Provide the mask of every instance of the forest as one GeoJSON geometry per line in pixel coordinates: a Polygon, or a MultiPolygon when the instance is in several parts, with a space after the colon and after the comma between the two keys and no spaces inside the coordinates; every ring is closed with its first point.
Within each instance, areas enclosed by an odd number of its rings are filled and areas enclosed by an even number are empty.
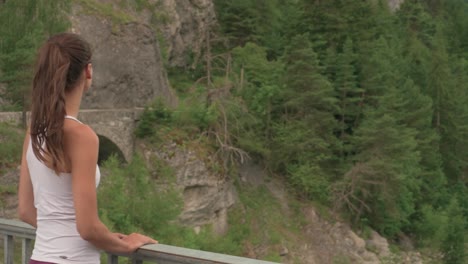
{"type": "MultiPolygon", "coordinates": [[[[468,0],[405,0],[397,10],[390,10],[386,0],[337,0],[319,1],[297,0],[214,0],[218,24],[212,26],[203,55],[190,68],[167,68],[171,84],[191,112],[190,129],[206,134],[208,141],[218,149],[226,172],[247,155],[273,175],[283,178],[298,199],[314,201],[338,213],[357,229],[371,228],[393,241],[398,241],[402,234],[408,236],[421,248],[432,248],[443,253],[443,263],[466,263],[468,217],[468,0]]],[[[0,106],[2,111],[23,109],[34,52],[47,34],[65,30],[68,24],[60,14],[47,12],[58,8],[67,8],[68,1],[48,1],[49,5],[29,4],[30,9],[15,16],[10,15],[19,8],[8,1],[0,9],[0,25],[15,25],[8,27],[0,26],[0,83],[6,84],[1,97],[13,102],[6,107],[0,106]],[[30,23],[26,18],[34,17],[39,23],[30,23]]],[[[180,113],[156,102],[143,116],[136,136],[140,138],[154,138],[156,124],[165,124],[169,127],[180,125],[180,113]]]]}
{"type": "Polygon", "coordinates": [[[236,103],[227,115],[233,115],[230,128],[234,144],[259,159],[272,173],[284,176],[299,196],[323,203],[347,216],[357,226],[368,225],[390,238],[398,239],[400,233],[410,234],[422,246],[438,245],[445,254],[445,263],[463,263],[468,212],[467,196],[468,84],[468,2],[460,0],[436,1],[406,0],[395,13],[389,10],[386,1],[259,1],[220,1],[215,1],[222,34],[229,39],[228,50],[233,58],[233,72],[242,73],[246,76],[235,84],[241,86],[233,96],[236,103]]]}

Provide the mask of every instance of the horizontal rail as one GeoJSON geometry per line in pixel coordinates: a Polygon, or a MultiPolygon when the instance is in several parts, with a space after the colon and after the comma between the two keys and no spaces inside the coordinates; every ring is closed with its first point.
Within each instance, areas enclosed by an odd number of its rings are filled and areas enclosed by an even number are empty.
{"type": "MultiPolygon", "coordinates": [[[[159,264],[272,264],[275,262],[264,261],[210,252],[185,248],[161,244],[144,245],[134,253],[130,254],[119,254],[107,252],[108,254],[108,263],[118,263],[118,256],[127,257],[131,259],[133,263],[142,263],[142,261],[156,262],[159,264]]],[[[35,229],[29,225],[19,221],[0,218],[0,235],[10,238],[11,237],[18,237],[24,239],[34,239],[35,235],[35,229]]],[[[8,254],[12,254],[9,249],[5,252],[5,260],[8,254]]]]}
{"type": "Polygon", "coordinates": [[[129,255],[119,255],[146,261],[155,262],[165,264],[271,264],[275,262],[272,262],[259,260],[216,253],[173,246],[161,244],[154,244],[150,245],[146,245],[138,249],[136,253],[129,255]]]}
{"type": "Polygon", "coordinates": [[[4,235],[8,235],[16,237],[32,239],[35,239],[35,228],[23,222],[15,220],[6,219],[0,218],[0,234],[4,235]]]}

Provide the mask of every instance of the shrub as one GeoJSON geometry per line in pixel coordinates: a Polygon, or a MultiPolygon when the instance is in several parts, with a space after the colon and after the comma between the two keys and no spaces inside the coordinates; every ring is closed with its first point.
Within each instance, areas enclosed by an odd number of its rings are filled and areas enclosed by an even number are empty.
{"type": "Polygon", "coordinates": [[[20,129],[16,127],[6,123],[0,123],[0,145],[1,143],[0,152],[0,169],[10,168],[11,167],[16,167],[20,163],[21,159],[22,150],[22,146],[24,134],[20,133],[20,129]]]}

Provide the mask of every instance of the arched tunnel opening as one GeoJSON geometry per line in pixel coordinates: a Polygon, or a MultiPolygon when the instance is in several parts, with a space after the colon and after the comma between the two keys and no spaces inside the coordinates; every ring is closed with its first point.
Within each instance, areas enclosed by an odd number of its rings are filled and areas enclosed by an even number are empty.
{"type": "Polygon", "coordinates": [[[126,162],[124,154],[116,144],[106,137],[101,135],[98,135],[99,139],[99,146],[98,163],[100,166],[108,159],[112,156],[114,156],[122,163],[126,162]]]}

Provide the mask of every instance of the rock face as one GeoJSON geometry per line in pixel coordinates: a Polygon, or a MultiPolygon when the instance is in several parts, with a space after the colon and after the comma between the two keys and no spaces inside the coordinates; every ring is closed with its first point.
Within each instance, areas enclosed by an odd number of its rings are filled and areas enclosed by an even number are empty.
{"type": "Polygon", "coordinates": [[[175,143],[167,143],[159,150],[144,150],[146,160],[151,160],[151,156],[155,155],[158,159],[163,160],[175,171],[177,186],[180,190],[183,196],[184,202],[183,212],[179,216],[180,223],[187,226],[195,227],[196,231],[201,225],[212,224],[214,231],[219,234],[225,233],[228,229],[227,222],[227,210],[236,203],[238,199],[236,190],[231,182],[225,178],[209,169],[207,163],[200,159],[195,152],[189,149],[180,147],[175,143]]]}
{"type": "Polygon", "coordinates": [[[348,225],[338,222],[332,224],[320,217],[313,208],[306,208],[302,211],[308,223],[304,228],[302,232],[307,239],[307,243],[303,244],[297,251],[298,256],[300,259],[300,263],[308,264],[323,263],[355,263],[376,264],[380,263],[379,259],[375,253],[366,249],[366,242],[355,233],[351,229],[348,225]]]}
{"type": "MultiPolygon", "coordinates": [[[[82,108],[89,109],[124,108],[143,107],[156,97],[161,97],[171,105],[175,105],[177,99],[170,89],[164,68],[165,62],[171,66],[187,67],[200,56],[205,37],[215,19],[213,0],[160,0],[156,2],[152,0],[153,5],[157,3],[160,8],[157,12],[163,14],[168,19],[156,25],[151,23],[152,14],[148,9],[141,12],[134,10],[124,10],[124,13],[130,16],[132,22],[122,23],[114,23],[111,18],[88,11],[86,6],[75,4],[70,17],[72,24],[72,31],[81,35],[91,43],[94,52],[92,61],[94,72],[93,85],[83,99],[82,108]],[[163,61],[157,36],[158,31],[162,33],[168,61],[163,61]]],[[[176,170],[177,184],[184,196],[184,209],[178,220],[183,224],[194,227],[212,223],[216,232],[221,233],[227,231],[227,209],[233,205],[238,198],[233,186],[230,182],[209,170],[206,164],[195,156],[194,152],[171,145],[167,145],[164,150],[159,151],[155,154],[176,170]]],[[[103,0],[99,2],[122,12],[117,0],[103,0]]]]}
{"type": "MultiPolygon", "coordinates": [[[[207,33],[216,18],[212,0],[160,0],[162,13],[167,18],[165,22],[156,25],[157,29],[150,27],[151,16],[146,12],[139,13],[133,10],[123,11],[134,18],[132,22],[120,24],[113,23],[111,19],[91,14],[79,4],[74,5],[70,19],[72,23],[72,31],[78,33],[91,43],[94,52],[93,57],[93,63],[94,75],[92,88],[85,94],[81,108],[90,109],[121,108],[144,107],[156,97],[161,97],[170,105],[177,105],[177,99],[169,86],[157,37],[155,31],[160,31],[163,35],[169,66],[188,67],[195,61],[199,59],[207,33]]],[[[116,1],[102,0],[102,2],[117,8],[116,1]]]]}
{"type": "Polygon", "coordinates": [[[390,10],[394,11],[398,10],[400,6],[404,1],[405,0],[388,0],[388,3],[390,10]]]}
{"type": "Polygon", "coordinates": [[[312,207],[302,209],[307,224],[302,228],[302,233],[306,239],[302,245],[298,245],[295,249],[291,250],[291,255],[283,259],[282,263],[297,263],[310,264],[333,263],[349,263],[372,264],[392,263],[407,264],[422,264],[422,258],[419,252],[412,251],[408,251],[401,254],[394,254],[389,249],[389,242],[373,230],[366,241],[353,231],[348,224],[341,222],[331,223],[321,217],[312,207]]]}
{"type": "Polygon", "coordinates": [[[190,66],[191,62],[191,54],[196,59],[200,56],[203,45],[205,41],[207,32],[216,20],[214,5],[212,0],[163,0],[162,3],[163,8],[169,19],[167,23],[161,26],[162,31],[168,47],[168,61],[170,65],[179,67],[190,66]]]}
{"type": "Polygon", "coordinates": [[[169,86],[160,54],[159,45],[154,33],[148,25],[138,22],[116,25],[105,19],[96,16],[90,15],[83,11],[81,5],[74,5],[71,17],[72,26],[71,30],[83,36],[93,46],[93,57],[92,61],[94,73],[92,86],[83,99],[82,108],[87,109],[122,108],[143,107],[156,97],[161,97],[168,103],[172,105],[176,102],[176,98],[169,86]]]}

